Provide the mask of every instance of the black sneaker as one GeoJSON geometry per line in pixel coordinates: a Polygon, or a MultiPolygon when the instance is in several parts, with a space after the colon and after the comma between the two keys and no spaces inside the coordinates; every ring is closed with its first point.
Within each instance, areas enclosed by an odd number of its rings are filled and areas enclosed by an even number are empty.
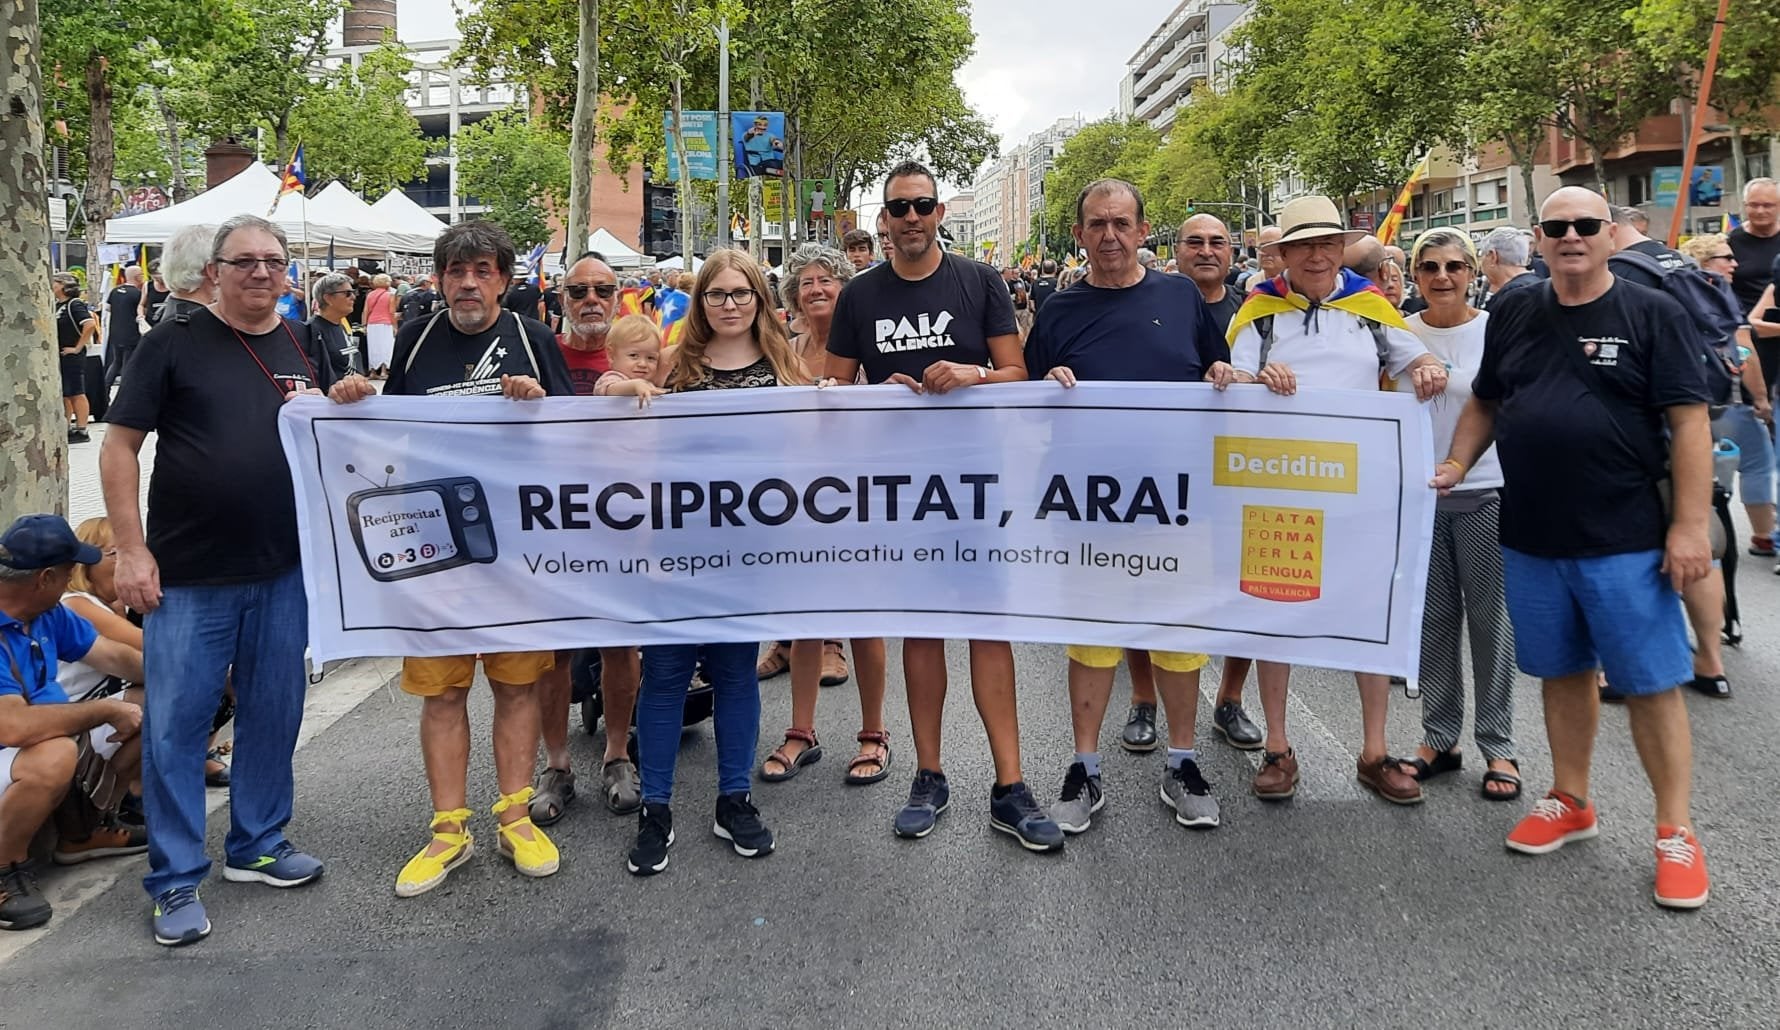
{"type": "Polygon", "coordinates": [[[640,876],[650,876],[665,870],[668,864],[668,851],[674,841],[670,806],[645,803],[639,814],[639,827],[635,844],[628,855],[627,868],[630,873],[640,876]]]}
{"type": "Polygon", "coordinates": [[[907,803],[894,817],[893,832],[900,837],[915,839],[925,837],[933,830],[938,817],[949,806],[949,785],[943,773],[920,768],[911,786],[907,803]]]}
{"type": "Polygon", "coordinates": [[[38,927],[48,922],[52,914],[52,907],[43,896],[36,881],[34,864],[28,861],[0,867],[0,930],[22,930],[38,927]]]}
{"type": "Polygon", "coordinates": [[[748,858],[761,857],[771,853],[775,847],[772,832],[759,820],[759,814],[747,792],[720,795],[717,800],[713,834],[730,842],[737,854],[748,858]]]}
{"type": "Polygon", "coordinates": [[[1064,847],[1065,837],[1063,830],[1051,819],[1037,802],[1023,781],[1011,785],[1001,797],[991,796],[990,821],[993,828],[1013,836],[1028,850],[1043,852],[1059,851],[1064,847]]]}
{"type": "Polygon", "coordinates": [[[88,429],[71,427],[68,432],[68,443],[77,443],[90,442],[90,437],[88,429]]]}

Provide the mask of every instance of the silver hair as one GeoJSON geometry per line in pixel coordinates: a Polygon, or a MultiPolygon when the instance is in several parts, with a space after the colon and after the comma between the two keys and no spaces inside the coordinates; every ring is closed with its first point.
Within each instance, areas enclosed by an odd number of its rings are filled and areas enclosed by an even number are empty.
{"type": "Polygon", "coordinates": [[[1530,256],[1530,239],[1524,231],[1513,227],[1499,227],[1486,235],[1477,248],[1480,257],[1494,252],[1501,263],[1515,267],[1528,267],[1530,256]]]}
{"type": "Polygon", "coordinates": [[[851,263],[842,252],[829,245],[811,243],[800,246],[784,264],[784,273],[779,286],[781,299],[785,308],[793,314],[801,314],[797,299],[798,289],[797,285],[803,271],[812,264],[822,265],[838,280],[844,285],[855,273],[851,263]]]}
{"type": "Polygon", "coordinates": [[[210,260],[211,248],[217,234],[217,227],[209,225],[194,225],[182,228],[172,234],[163,246],[158,268],[161,280],[174,292],[189,292],[197,289],[205,283],[205,265],[210,260]]]}
{"type": "Polygon", "coordinates": [[[217,228],[211,247],[210,256],[211,262],[221,260],[227,239],[237,231],[250,229],[262,231],[272,235],[278,242],[281,250],[288,259],[288,239],[283,229],[266,218],[248,214],[243,214],[230,217],[217,228]]]}
{"type": "Polygon", "coordinates": [[[344,289],[352,290],[355,285],[350,278],[340,272],[330,272],[319,279],[314,285],[312,290],[314,298],[319,302],[319,298],[329,293],[344,289]]]}
{"type": "Polygon", "coordinates": [[[1780,183],[1773,178],[1764,176],[1750,179],[1744,185],[1742,192],[1742,198],[1746,203],[1753,189],[1760,187],[1780,188],[1780,183]]]}
{"type": "Polygon", "coordinates": [[[8,565],[0,564],[0,586],[20,586],[29,584],[43,569],[16,569],[8,565]]]}

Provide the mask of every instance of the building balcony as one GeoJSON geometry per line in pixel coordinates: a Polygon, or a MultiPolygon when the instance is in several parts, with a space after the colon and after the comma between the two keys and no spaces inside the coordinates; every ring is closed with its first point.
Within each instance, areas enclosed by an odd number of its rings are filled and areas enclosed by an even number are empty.
{"type": "Polygon", "coordinates": [[[1136,70],[1145,70],[1155,56],[1181,39],[1182,32],[1190,25],[1205,18],[1211,0],[1186,0],[1164,23],[1130,62],[1128,66],[1136,70]]]}
{"type": "Polygon", "coordinates": [[[1204,56],[1200,56],[1190,60],[1146,97],[1139,98],[1135,103],[1133,113],[1138,119],[1149,120],[1170,108],[1189,93],[1193,81],[1206,78],[1208,66],[1204,56]]]}

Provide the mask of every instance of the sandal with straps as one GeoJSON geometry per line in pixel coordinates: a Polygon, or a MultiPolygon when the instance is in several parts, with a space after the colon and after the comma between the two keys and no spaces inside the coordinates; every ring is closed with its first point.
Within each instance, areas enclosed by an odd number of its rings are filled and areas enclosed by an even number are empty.
{"type": "Polygon", "coordinates": [[[869,753],[863,750],[850,761],[844,782],[848,785],[867,785],[882,781],[889,773],[892,760],[892,752],[887,731],[862,731],[855,736],[859,743],[876,745],[877,751],[869,753]],[[860,766],[878,765],[878,772],[867,774],[857,773],[860,766]]]}
{"type": "MultiPolygon", "coordinates": [[[[517,871],[529,877],[545,877],[557,872],[560,864],[559,850],[533,822],[529,813],[514,822],[499,824],[500,849],[503,855],[513,861],[517,871]],[[529,838],[517,833],[522,827],[532,830],[529,838]]],[[[513,794],[503,795],[490,811],[498,818],[514,806],[526,806],[534,795],[533,787],[528,786],[513,794]]]]}
{"type": "Polygon", "coordinates": [[[762,782],[781,782],[789,780],[798,775],[804,766],[814,764],[822,758],[822,749],[813,731],[793,727],[786,730],[782,744],[764,759],[758,774],[762,782]],[[806,745],[795,757],[786,753],[785,746],[793,741],[801,741],[806,745]],[[781,772],[771,772],[766,767],[767,761],[777,761],[781,767],[781,772]]]}
{"type": "Polygon", "coordinates": [[[414,897],[432,890],[444,881],[450,872],[468,860],[473,855],[473,837],[468,831],[468,821],[473,814],[468,808],[446,811],[435,811],[431,823],[432,841],[410,860],[400,872],[395,890],[397,897],[414,897]],[[430,854],[433,840],[446,843],[449,847],[438,855],[430,854]],[[456,824],[459,830],[447,831],[441,827],[456,824]]]}

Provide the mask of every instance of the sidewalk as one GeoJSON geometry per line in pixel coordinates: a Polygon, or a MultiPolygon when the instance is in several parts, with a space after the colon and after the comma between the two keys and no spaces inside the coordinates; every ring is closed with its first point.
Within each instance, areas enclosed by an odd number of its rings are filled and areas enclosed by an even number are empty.
{"type": "MultiPolygon", "coordinates": [[[[91,442],[69,444],[68,521],[77,528],[84,519],[106,515],[99,475],[99,455],[108,427],[101,422],[90,425],[91,442]]],[[[153,465],[157,435],[151,433],[146,439],[140,453],[142,509],[145,515],[148,483],[153,465]]]]}

